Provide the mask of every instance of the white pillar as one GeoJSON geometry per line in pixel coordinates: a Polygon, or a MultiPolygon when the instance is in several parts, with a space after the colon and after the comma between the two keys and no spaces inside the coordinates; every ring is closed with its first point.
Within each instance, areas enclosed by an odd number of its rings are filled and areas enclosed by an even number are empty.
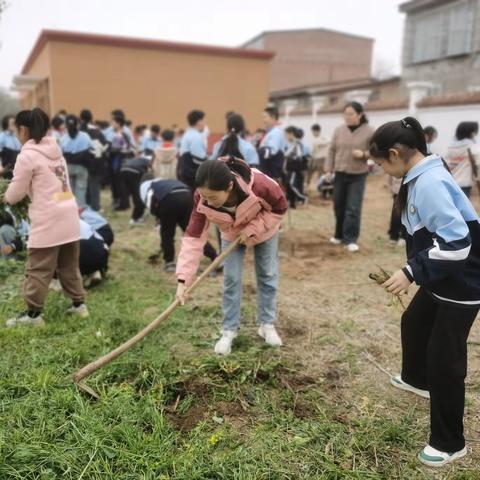
{"type": "Polygon", "coordinates": [[[430,82],[420,81],[406,83],[409,90],[409,115],[416,116],[417,112],[417,103],[430,94],[434,86],[434,84],[430,82]]]}
{"type": "Polygon", "coordinates": [[[297,105],[298,101],[295,99],[288,99],[283,102],[284,114],[284,121],[286,125],[289,123],[290,114],[294,109],[297,105]]]}
{"type": "Polygon", "coordinates": [[[362,90],[356,90],[348,91],[345,95],[346,101],[349,102],[354,101],[358,102],[363,105],[368,102],[369,99],[372,92],[372,90],[364,89],[362,90]]]}
{"type": "Polygon", "coordinates": [[[317,122],[317,114],[325,105],[328,97],[324,96],[315,95],[311,97],[312,113],[312,124],[318,123],[317,122]]]}

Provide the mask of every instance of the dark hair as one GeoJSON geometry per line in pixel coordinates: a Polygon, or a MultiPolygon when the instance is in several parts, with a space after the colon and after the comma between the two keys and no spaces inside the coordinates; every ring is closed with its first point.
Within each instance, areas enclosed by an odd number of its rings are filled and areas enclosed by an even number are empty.
{"type": "Polygon", "coordinates": [[[137,125],[139,126],[136,126],[134,130],[135,134],[142,134],[146,128],[142,125],[137,125]]]}
{"type": "Polygon", "coordinates": [[[84,123],[89,123],[93,121],[93,117],[92,112],[88,109],[83,109],[80,113],[80,120],[84,123]]]}
{"type": "Polygon", "coordinates": [[[205,113],[203,111],[199,110],[193,110],[188,113],[187,117],[187,121],[189,125],[189,126],[193,127],[194,126],[201,120],[205,117],[205,113]]]}
{"type": "Polygon", "coordinates": [[[18,113],[15,118],[15,123],[17,128],[22,126],[28,129],[29,139],[33,139],[38,144],[46,134],[49,128],[50,122],[48,115],[40,108],[35,108],[32,110],[23,110],[18,113]]]}
{"type": "MultiPolygon", "coordinates": [[[[420,123],[414,117],[406,117],[399,121],[389,122],[379,127],[375,132],[370,142],[369,152],[372,158],[376,158],[389,159],[389,150],[394,147],[401,147],[409,149],[413,152],[415,150],[421,152],[424,156],[428,156],[426,141],[424,132],[420,123]]],[[[395,206],[397,213],[401,214],[405,208],[408,200],[408,190],[403,178],[402,183],[395,206]]]]}
{"type": "Polygon", "coordinates": [[[295,138],[300,140],[304,137],[304,133],[303,129],[299,128],[296,128],[294,133],[295,137],[295,138]]]}
{"type": "Polygon", "coordinates": [[[244,120],[242,116],[238,114],[233,113],[227,118],[227,122],[226,126],[229,133],[222,143],[219,152],[219,157],[228,156],[243,159],[243,156],[240,151],[239,146],[239,141],[238,136],[242,134],[245,128],[245,124],[244,120]]]}
{"type": "Polygon", "coordinates": [[[467,121],[465,122],[461,122],[457,127],[456,131],[455,136],[457,140],[461,140],[469,138],[472,138],[472,134],[477,134],[479,130],[479,126],[478,122],[472,121],[467,121]]]}
{"type": "Polygon", "coordinates": [[[109,126],[109,122],[105,120],[96,120],[95,123],[96,124],[98,128],[103,129],[101,130],[108,128],[109,126]]]}
{"type": "Polygon", "coordinates": [[[279,112],[277,107],[273,106],[269,106],[264,109],[264,112],[268,114],[268,115],[276,120],[280,119],[279,118],[279,112]]]}
{"type": "Polygon", "coordinates": [[[64,109],[60,109],[57,114],[57,115],[61,116],[65,116],[67,115],[67,111],[64,109]]]}
{"type": "Polygon", "coordinates": [[[159,134],[161,130],[160,126],[157,124],[153,124],[150,129],[153,133],[159,134]]]}
{"type": "Polygon", "coordinates": [[[205,187],[215,191],[225,191],[228,189],[229,183],[233,181],[236,186],[235,174],[239,175],[245,182],[249,183],[251,178],[251,169],[245,161],[231,156],[227,161],[217,160],[212,160],[204,161],[198,168],[195,179],[195,184],[196,188],[205,187]]]}
{"type": "Polygon", "coordinates": [[[311,125],[311,130],[316,131],[321,131],[321,128],[319,124],[318,123],[311,125]]]}
{"type": "Polygon", "coordinates": [[[78,126],[78,118],[74,115],[70,114],[65,118],[66,127],[68,134],[72,139],[76,137],[77,136],[79,131],[78,126]]]}
{"type": "Polygon", "coordinates": [[[432,136],[438,133],[436,129],[432,126],[428,126],[424,128],[423,131],[425,135],[432,136]]]}
{"type": "Polygon", "coordinates": [[[364,109],[363,105],[356,101],[352,101],[347,103],[344,107],[343,111],[350,107],[351,108],[358,114],[361,115],[360,121],[360,125],[367,123],[368,123],[368,119],[364,111],[364,109]]]}
{"type": "Polygon", "coordinates": [[[120,115],[114,115],[112,118],[113,122],[118,123],[121,127],[125,126],[125,117],[120,115]]]}
{"type": "Polygon", "coordinates": [[[293,126],[289,126],[285,128],[285,132],[293,135],[296,135],[296,132],[297,128],[293,126]]]}
{"type": "Polygon", "coordinates": [[[120,116],[124,118],[126,117],[124,111],[120,109],[115,109],[111,112],[111,116],[114,117],[120,116]]]}
{"type": "Polygon", "coordinates": [[[230,116],[235,114],[235,111],[231,110],[230,110],[226,112],[225,114],[225,118],[227,121],[230,116]]]}
{"type": "Polygon", "coordinates": [[[52,121],[51,119],[51,124],[52,128],[57,129],[59,129],[65,122],[63,118],[57,115],[58,116],[53,117],[52,121]]]}
{"type": "Polygon", "coordinates": [[[8,129],[9,122],[11,118],[15,119],[15,116],[10,114],[6,114],[2,119],[2,130],[4,130],[4,131],[8,129]]]}
{"type": "Polygon", "coordinates": [[[173,140],[175,137],[175,133],[173,130],[167,129],[162,131],[161,136],[164,141],[169,142],[173,141],[173,140]]]}

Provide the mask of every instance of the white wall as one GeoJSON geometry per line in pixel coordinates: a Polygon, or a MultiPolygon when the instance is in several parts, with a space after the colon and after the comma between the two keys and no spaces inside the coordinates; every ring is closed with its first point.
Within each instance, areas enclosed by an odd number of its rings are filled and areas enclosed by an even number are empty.
{"type": "MultiPolygon", "coordinates": [[[[462,121],[476,121],[480,122],[480,104],[473,104],[471,105],[464,105],[441,107],[431,107],[418,109],[416,117],[424,127],[428,125],[434,126],[437,130],[439,134],[438,138],[432,146],[433,151],[441,155],[445,154],[448,144],[454,136],[457,125],[462,121]]],[[[389,121],[398,120],[408,115],[408,109],[400,110],[383,110],[367,112],[369,119],[369,123],[375,128],[389,121]]],[[[324,134],[330,139],[334,129],[343,122],[341,113],[326,113],[324,114],[318,113],[315,121],[321,125],[324,134]]],[[[292,115],[285,123],[285,118],[282,119],[282,126],[294,125],[304,130],[307,142],[311,137],[310,128],[313,123],[312,115],[292,115]]]]}

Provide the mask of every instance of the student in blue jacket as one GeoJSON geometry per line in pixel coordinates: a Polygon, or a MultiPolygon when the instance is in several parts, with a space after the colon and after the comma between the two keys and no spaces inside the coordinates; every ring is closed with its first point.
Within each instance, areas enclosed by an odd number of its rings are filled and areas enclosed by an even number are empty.
{"type": "Polygon", "coordinates": [[[79,130],[79,119],[74,115],[67,115],[65,122],[67,131],[60,140],[60,146],[68,166],[69,179],[72,191],[76,198],[79,208],[83,208],[87,205],[86,200],[89,174],[88,170],[93,160],[93,144],[88,134],[79,130]]]}
{"type": "Polygon", "coordinates": [[[198,110],[192,110],[187,116],[189,127],[184,133],[181,141],[179,162],[178,167],[178,178],[190,188],[193,194],[195,188],[195,176],[199,166],[207,159],[207,148],[202,133],[205,127],[205,112],[198,110]]]}
{"type": "Polygon", "coordinates": [[[281,183],[284,178],[284,157],[285,143],[283,130],[279,125],[279,110],[275,107],[266,107],[263,113],[263,121],[267,132],[260,142],[259,150],[258,150],[260,162],[260,170],[267,175],[281,183]]]}
{"type": "Polygon", "coordinates": [[[13,175],[13,171],[16,161],[17,156],[20,151],[22,146],[15,134],[15,117],[12,115],[5,115],[2,120],[2,131],[0,134],[0,142],[1,172],[4,177],[11,179],[13,175]]]}
{"type": "Polygon", "coordinates": [[[422,127],[416,119],[408,117],[400,121],[390,122],[378,128],[371,141],[370,156],[390,175],[403,179],[397,206],[402,215],[402,222],[407,231],[407,264],[383,284],[387,290],[396,294],[406,292],[413,281],[421,286],[402,317],[401,330],[403,360],[401,376],[392,377],[391,382],[394,386],[430,399],[431,433],[429,443],[419,454],[419,461],[430,466],[442,466],[467,454],[463,432],[463,419],[465,395],[465,378],[467,370],[467,337],[480,308],[480,225],[478,216],[468,199],[456,183],[439,156],[429,155],[422,127]]]}
{"type": "Polygon", "coordinates": [[[253,145],[242,137],[245,131],[245,123],[243,118],[240,114],[230,113],[226,118],[226,126],[227,134],[221,140],[214,144],[211,159],[215,160],[222,156],[226,155],[228,148],[226,141],[232,131],[237,135],[238,141],[238,155],[246,161],[251,168],[259,168],[259,159],[257,151],[253,145]]]}

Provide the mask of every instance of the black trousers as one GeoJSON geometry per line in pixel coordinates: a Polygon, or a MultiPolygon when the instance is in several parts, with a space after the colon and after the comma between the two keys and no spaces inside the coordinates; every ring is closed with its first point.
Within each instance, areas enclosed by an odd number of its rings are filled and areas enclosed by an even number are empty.
{"type": "Polygon", "coordinates": [[[406,233],[401,220],[401,214],[398,213],[395,207],[396,200],[398,195],[393,195],[393,203],[390,222],[390,225],[388,233],[391,240],[397,241],[401,238],[406,239],[406,233]]]}
{"type": "Polygon", "coordinates": [[[451,453],[464,448],[463,421],[465,394],[465,380],[467,369],[467,340],[470,329],[480,308],[467,308],[451,304],[438,303],[422,286],[403,315],[401,323],[402,351],[402,380],[419,389],[430,390],[430,411],[431,433],[429,444],[438,450],[451,453]]]}
{"type": "Polygon", "coordinates": [[[115,209],[124,210],[129,209],[129,196],[125,184],[123,176],[121,173],[121,167],[124,160],[122,156],[118,154],[112,154],[109,159],[109,173],[113,204],[115,209]]]}
{"type": "Polygon", "coordinates": [[[360,233],[361,215],[364,194],[366,182],[367,174],[349,174],[342,172],[335,172],[334,189],[334,208],[336,219],[335,238],[343,240],[344,244],[356,243],[360,233]]]}
{"type": "Polygon", "coordinates": [[[82,275],[87,275],[92,274],[97,271],[105,272],[108,268],[109,251],[106,249],[103,241],[93,236],[88,239],[80,240],[80,246],[79,267],[82,275]]]}
{"type": "MultiPolygon", "coordinates": [[[[163,258],[166,263],[175,261],[175,233],[177,224],[184,232],[188,225],[193,206],[193,201],[191,193],[186,191],[173,191],[163,198],[159,203],[152,205],[152,214],[159,219],[160,225],[160,231],[161,249],[163,253],[163,258]]],[[[213,261],[218,256],[215,249],[208,241],[204,248],[204,255],[213,261]]]]}
{"type": "Polygon", "coordinates": [[[140,188],[142,173],[140,172],[126,171],[122,171],[121,173],[127,194],[127,198],[132,197],[133,207],[131,218],[134,220],[140,219],[144,215],[145,206],[141,199],[140,194],[140,188]]]}
{"type": "Polygon", "coordinates": [[[305,203],[308,197],[304,193],[304,171],[287,171],[287,177],[286,194],[289,204],[292,208],[296,208],[296,203],[298,202],[305,203]]]}

